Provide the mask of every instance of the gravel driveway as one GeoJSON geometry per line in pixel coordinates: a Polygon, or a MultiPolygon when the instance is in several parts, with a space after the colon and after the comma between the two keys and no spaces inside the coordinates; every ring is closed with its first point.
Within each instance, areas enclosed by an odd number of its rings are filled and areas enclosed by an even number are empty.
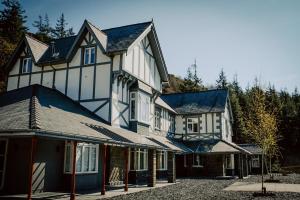
{"type": "MultiPolygon", "coordinates": [[[[241,192],[223,191],[223,187],[224,188],[233,183],[241,180],[224,180],[202,179],[179,179],[177,184],[161,188],[154,189],[137,193],[130,194],[112,198],[112,200],[128,200],[126,199],[146,200],[163,199],[161,200],[174,199],[236,199],[282,199],[280,200],[289,199],[300,199],[300,193],[276,193],[275,196],[269,197],[254,197],[252,192],[241,192]]],[[[300,180],[300,176],[298,175],[293,177],[292,181],[287,178],[289,177],[284,177],[285,182],[291,182],[298,183],[300,180]]],[[[252,182],[260,180],[258,176],[253,176],[247,179],[242,180],[252,182]]]]}

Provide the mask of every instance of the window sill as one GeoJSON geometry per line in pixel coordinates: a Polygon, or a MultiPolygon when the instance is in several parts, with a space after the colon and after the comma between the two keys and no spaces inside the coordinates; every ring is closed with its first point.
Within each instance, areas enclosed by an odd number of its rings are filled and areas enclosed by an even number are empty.
{"type": "Polygon", "coordinates": [[[196,168],[203,168],[205,166],[199,165],[194,165],[191,167],[196,168]]]}
{"type": "MultiPolygon", "coordinates": [[[[99,172],[97,171],[93,172],[75,172],[75,175],[83,175],[96,174],[99,172]]],[[[70,172],[64,172],[64,174],[72,175],[72,173],[70,172]]]]}
{"type": "Polygon", "coordinates": [[[142,169],[138,170],[129,170],[132,171],[136,171],[140,172],[144,171],[148,171],[148,169],[142,169]]]}

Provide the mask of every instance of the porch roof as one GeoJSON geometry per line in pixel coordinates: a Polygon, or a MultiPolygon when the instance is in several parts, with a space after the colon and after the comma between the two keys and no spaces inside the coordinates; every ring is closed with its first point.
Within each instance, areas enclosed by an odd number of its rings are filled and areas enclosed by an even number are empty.
{"type": "Polygon", "coordinates": [[[184,142],[185,145],[191,149],[192,149],[193,153],[208,154],[237,154],[239,153],[250,154],[252,153],[248,151],[231,142],[226,141],[222,140],[209,140],[205,141],[196,141],[184,142]]]}
{"type": "Polygon", "coordinates": [[[7,92],[0,97],[0,135],[4,136],[26,136],[33,135],[63,139],[77,140],[81,141],[131,146],[136,146],[163,149],[168,149],[168,148],[160,145],[143,136],[131,131],[121,128],[113,127],[110,125],[105,123],[104,120],[99,117],[76,102],[54,89],[47,88],[39,85],[34,85],[7,92]]]}

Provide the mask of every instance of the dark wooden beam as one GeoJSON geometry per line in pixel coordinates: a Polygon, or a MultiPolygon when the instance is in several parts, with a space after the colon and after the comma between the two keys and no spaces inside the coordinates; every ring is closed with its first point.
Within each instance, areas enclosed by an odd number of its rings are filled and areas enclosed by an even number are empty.
{"type": "Polygon", "coordinates": [[[31,140],[31,147],[29,161],[29,176],[28,189],[27,200],[31,200],[32,198],[32,184],[33,168],[34,162],[36,151],[36,147],[37,139],[36,137],[32,137],[31,140]]]}
{"type": "Polygon", "coordinates": [[[75,174],[76,170],[76,155],[77,145],[77,141],[74,141],[73,144],[73,153],[72,168],[71,183],[71,187],[70,200],[75,200],[75,196],[76,180],[75,174]]]}
{"type": "Polygon", "coordinates": [[[124,175],[125,182],[124,191],[127,192],[128,190],[128,170],[129,172],[128,168],[128,164],[129,150],[127,147],[124,152],[125,158],[125,177],[124,175]]]}
{"type": "Polygon", "coordinates": [[[107,160],[106,156],[107,152],[106,154],[107,149],[107,145],[103,145],[103,149],[102,154],[103,152],[102,160],[103,158],[102,174],[102,184],[101,191],[101,195],[105,195],[105,191],[106,175],[106,164],[107,160]]]}

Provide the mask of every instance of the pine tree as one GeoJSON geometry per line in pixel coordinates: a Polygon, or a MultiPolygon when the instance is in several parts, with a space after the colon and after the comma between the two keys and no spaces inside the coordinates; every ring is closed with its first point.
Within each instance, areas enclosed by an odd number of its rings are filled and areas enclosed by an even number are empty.
{"type": "Polygon", "coordinates": [[[53,31],[52,32],[54,37],[56,38],[60,38],[67,37],[73,35],[74,35],[73,28],[71,28],[67,29],[67,27],[68,23],[66,21],[63,12],[62,14],[57,21],[56,25],[53,31]]]}
{"type": "Polygon", "coordinates": [[[26,20],[27,17],[24,15],[25,11],[22,8],[18,0],[3,0],[2,3],[4,7],[4,9],[0,11],[0,27],[1,25],[0,32],[0,36],[6,40],[6,42],[9,42],[14,44],[18,42],[21,38],[24,33],[29,29],[25,26],[26,20]]]}
{"type": "Polygon", "coordinates": [[[226,89],[228,88],[228,84],[226,76],[222,67],[220,74],[219,75],[218,81],[217,79],[216,84],[217,89],[226,89]]]}
{"type": "Polygon", "coordinates": [[[38,16],[38,20],[34,21],[33,26],[33,27],[37,28],[37,32],[35,34],[36,38],[43,42],[47,42],[46,43],[50,42],[52,38],[51,37],[50,33],[51,31],[51,27],[50,27],[48,15],[46,13],[45,18],[44,20],[41,15],[38,16]]]}

